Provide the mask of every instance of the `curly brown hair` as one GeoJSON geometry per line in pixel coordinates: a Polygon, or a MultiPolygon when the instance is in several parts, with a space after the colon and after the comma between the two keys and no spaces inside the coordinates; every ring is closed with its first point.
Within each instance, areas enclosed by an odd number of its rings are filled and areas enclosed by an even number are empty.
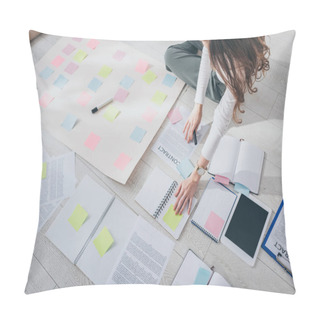
{"type": "Polygon", "coordinates": [[[241,123],[241,120],[237,116],[237,111],[244,112],[241,108],[241,104],[244,103],[244,95],[247,91],[251,94],[256,92],[259,90],[253,85],[256,81],[261,79],[270,68],[269,63],[270,50],[265,41],[265,36],[261,37],[242,39],[216,40],[210,40],[209,45],[210,59],[213,66],[221,76],[228,88],[236,99],[236,102],[233,113],[233,120],[237,123],[241,123]]]}

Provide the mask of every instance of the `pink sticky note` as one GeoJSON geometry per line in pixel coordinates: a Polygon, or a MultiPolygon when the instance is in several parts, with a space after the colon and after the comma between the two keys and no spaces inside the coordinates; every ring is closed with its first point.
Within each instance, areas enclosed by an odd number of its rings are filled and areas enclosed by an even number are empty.
{"type": "Polygon", "coordinates": [[[113,58],[119,61],[121,61],[125,55],[125,52],[118,50],[113,56],[113,58]]]}
{"type": "Polygon", "coordinates": [[[91,132],[87,139],[84,143],[87,147],[93,151],[93,149],[94,151],[101,138],[97,135],[91,132]]]}
{"type": "Polygon", "coordinates": [[[79,66],[76,64],[72,62],[70,62],[67,66],[64,71],[70,74],[72,74],[77,70],[79,66]]]}
{"type": "Polygon", "coordinates": [[[215,181],[221,183],[225,185],[229,185],[229,179],[226,177],[218,175],[215,175],[215,181]]]}
{"type": "Polygon", "coordinates": [[[65,59],[59,55],[55,57],[51,62],[51,64],[57,67],[58,67],[63,63],[65,59]]]}
{"type": "Polygon", "coordinates": [[[54,98],[55,97],[53,97],[48,93],[47,92],[45,93],[41,96],[39,101],[40,105],[40,106],[45,108],[54,98]]]}
{"type": "Polygon", "coordinates": [[[99,43],[99,41],[95,39],[91,39],[87,44],[88,47],[92,49],[95,49],[99,43]]]}
{"type": "Polygon", "coordinates": [[[225,222],[223,219],[212,211],[211,211],[209,216],[205,224],[205,229],[209,231],[216,239],[219,239],[221,232],[222,229],[225,222]]]}
{"type": "Polygon", "coordinates": [[[87,92],[82,92],[80,96],[77,101],[80,105],[85,106],[86,106],[89,101],[90,101],[91,97],[87,92]]]}
{"type": "Polygon", "coordinates": [[[172,124],[174,124],[178,122],[183,118],[178,108],[174,108],[176,109],[170,110],[170,112],[168,114],[168,118],[169,118],[172,124]]]}
{"type": "Polygon", "coordinates": [[[121,88],[120,87],[114,97],[114,100],[121,102],[124,102],[129,93],[129,92],[121,88]]]}
{"type": "Polygon", "coordinates": [[[77,42],[81,42],[82,40],[82,38],[73,37],[72,39],[77,42]]]}
{"type": "Polygon", "coordinates": [[[75,49],[75,47],[70,44],[69,44],[62,50],[66,55],[70,55],[75,49]]]}
{"type": "Polygon", "coordinates": [[[137,65],[136,66],[135,71],[139,72],[139,73],[143,74],[147,71],[148,67],[148,62],[147,62],[143,60],[139,60],[137,65]]]}
{"type": "Polygon", "coordinates": [[[157,113],[154,109],[148,106],[146,110],[142,115],[142,118],[149,122],[152,122],[157,113]]]}
{"type": "Polygon", "coordinates": [[[131,160],[131,158],[127,155],[123,153],[122,152],[116,160],[114,164],[114,166],[120,169],[120,170],[124,170],[128,164],[131,160]]]}

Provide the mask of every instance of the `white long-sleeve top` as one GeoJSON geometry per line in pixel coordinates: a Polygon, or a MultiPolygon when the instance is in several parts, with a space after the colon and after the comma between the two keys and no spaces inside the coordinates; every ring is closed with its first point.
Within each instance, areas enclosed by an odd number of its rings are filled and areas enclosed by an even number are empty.
{"type": "MultiPolygon", "coordinates": [[[[228,88],[226,88],[225,92],[218,105],[214,112],[213,121],[209,134],[205,142],[201,153],[204,158],[210,161],[212,158],[218,146],[220,140],[226,132],[228,128],[231,121],[236,100],[228,88]]],[[[211,68],[209,54],[207,47],[203,47],[201,60],[197,84],[195,99],[195,103],[203,104],[208,84],[212,69],[211,68]]],[[[217,72],[218,79],[222,82],[224,82],[219,74],[217,72]]]]}

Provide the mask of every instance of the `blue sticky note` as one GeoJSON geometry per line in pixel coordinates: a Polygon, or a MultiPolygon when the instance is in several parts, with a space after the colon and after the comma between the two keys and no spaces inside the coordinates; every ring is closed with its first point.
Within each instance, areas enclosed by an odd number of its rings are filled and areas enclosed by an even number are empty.
{"type": "Polygon", "coordinates": [[[249,189],[245,186],[239,183],[235,183],[234,188],[234,190],[247,196],[249,195],[249,189]]]}
{"type": "Polygon", "coordinates": [[[141,142],[143,138],[146,133],[146,130],[143,129],[139,127],[135,127],[135,128],[131,134],[130,137],[131,139],[139,143],[141,142]]]}
{"type": "Polygon", "coordinates": [[[211,274],[211,272],[203,268],[199,268],[196,278],[194,282],[194,284],[199,285],[207,285],[209,281],[211,274]]]}
{"type": "Polygon", "coordinates": [[[102,82],[98,79],[94,77],[90,82],[88,86],[88,88],[95,92],[99,89],[98,88],[102,85],[102,82]]]}
{"type": "Polygon", "coordinates": [[[50,76],[54,71],[55,70],[50,69],[52,68],[47,67],[41,71],[40,76],[40,77],[44,79],[48,79],[50,76]]]}
{"type": "Polygon", "coordinates": [[[174,76],[170,74],[166,74],[165,78],[163,79],[162,84],[163,84],[171,88],[174,84],[177,78],[174,76]]]}
{"type": "Polygon", "coordinates": [[[191,162],[188,158],[186,158],[180,162],[181,163],[177,165],[177,168],[182,177],[185,179],[190,176],[190,175],[194,169],[194,167],[191,162]]]}
{"type": "Polygon", "coordinates": [[[69,80],[62,75],[59,75],[58,77],[53,84],[57,87],[61,89],[63,89],[63,88],[67,83],[69,80]]]}
{"type": "Polygon", "coordinates": [[[127,75],[121,80],[120,84],[121,86],[128,90],[134,82],[134,80],[128,76],[127,75]]]}
{"type": "Polygon", "coordinates": [[[77,117],[71,114],[68,114],[62,123],[61,126],[65,129],[69,131],[71,131],[73,128],[77,120],[77,117]]]}

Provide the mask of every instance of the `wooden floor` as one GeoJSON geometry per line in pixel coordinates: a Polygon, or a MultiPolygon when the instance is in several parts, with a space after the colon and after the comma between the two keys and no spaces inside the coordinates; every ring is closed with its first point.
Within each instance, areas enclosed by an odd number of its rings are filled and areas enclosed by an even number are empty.
{"type": "MultiPolygon", "coordinates": [[[[228,133],[237,137],[245,139],[259,146],[266,152],[260,189],[259,199],[273,209],[273,216],[282,199],[281,167],[281,155],[284,103],[291,48],[292,33],[284,33],[267,39],[271,49],[270,70],[264,80],[257,84],[258,93],[254,95],[247,95],[241,125],[231,125],[228,133]]],[[[294,293],[293,279],[261,248],[255,267],[251,268],[221,244],[217,244],[188,222],[180,238],[176,243],[171,257],[160,284],[170,285],[188,249],[192,249],[201,259],[210,266],[214,265],[216,271],[223,275],[232,286],[286,293],[294,293]]],[[[44,235],[66,201],[65,199],[61,205],[47,222],[37,236],[26,292],[31,293],[62,287],[92,284],[90,280],[59,251],[44,235]]],[[[121,185],[104,175],[87,162],[77,155],[76,160],[76,176],[79,182],[85,174],[104,184],[106,189],[115,194],[138,214],[142,216],[156,228],[170,237],[168,233],[133,200],[152,169],[157,166],[167,172],[170,176],[178,181],[182,179],[176,172],[158,158],[151,150],[151,144],[133,172],[126,185],[121,185]]],[[[162,62],[164,53],[167,47],[174,42],[158,42],[154,43],[144,42],[125,42],[128,44],[162,62]]],[[[59,38],[45,35],[41,35],[33,41],[32,45],[35,62],[39,60],[59,38]]],[[[69,149],[43,131],[45,147],[50,156],[62,154],[69,149]]],[[[183,90],[178,100],[191,109],[193,105],[195,90],[186,85],[183,90]]],[[[213,113],[217,104],[206,98],[203,117],[206,122],[212,121],[213,113]]],[[[201,179],[196,198],[200,196],[210,176],[206,175],[201,179]]],[[[200,144],[191,160],[195,163],[200,154],[202,144],[200,144]]],[[[168,122],[167,118],[153,140],[157,139],[168,122]]]]}

